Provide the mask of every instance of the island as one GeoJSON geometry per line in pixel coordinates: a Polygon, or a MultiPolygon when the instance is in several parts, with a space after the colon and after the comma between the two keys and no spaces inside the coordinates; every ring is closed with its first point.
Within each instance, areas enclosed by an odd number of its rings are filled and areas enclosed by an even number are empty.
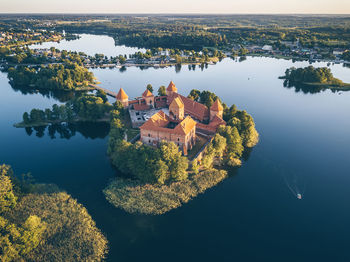
{"type": "Polygon", "coordinates": [[[106,90],[108,94],[116,99],[116,103],[110,104],[106,94],[102,88],[93,93],[77,93],[74,98],[62,105],[53,105],[51,109],[33,109],[29,112],[24,112],[22,121],[14,126],[20,128],[26,128],[27,133],[31,133],[31,128],[37,131],[37,136],[43,136],[44,129],[48,124],[50,133],[54,136],[56,126],[65,123],[69,124],[82,122],[97,123],[104,122],[109,123],[110,127],[108,146],[107,152],[111,162],[120,172],[103,191],[107,200],[115,206],[121,208],[130,213],[139,213],[157,215],[163,214],[186,203],[201,193],[223,181],[228,175],[227,169],[241,167],[243,154],[258,143],[259,137],[253,118],[245,111],[238,110],[235,105],[228,107],[212,92],[193,89],[187,97],[179,94],[176,85],[171,81],[166,89],[164,85],[158,88],[158,95],[153,95],[153,88],[149,83],[141,96],[131,100],[122,88],[116,93],[106,90]]]}
{"type": "Polygon", "coordinates": [[[59,124],[64,122],[68,123],[87,122],[105,122],[109,123],[110,119],[109,113],[114,107],[108,102],[107,95],[102,91],[98,90],[95,94],[78,93],[73,99],[62,105],[54,104],[51,109],[48,108],[44,110],[38,109],[33,109],[29,112],[24,112],[22,122],[14,124],[15,127],[20,128],[34,127],[45,126],[51,124],[59,124]]]}
{"type": "Polygon", "coordinates": [[[286,70],[285,75],[280,77],[280,79],[285,79],[284,85],[288,87],[292,87],[308,89],[312,92],[314,90],[318,91],[319,90],[330,89],[334,91],[346,91],[350,90],[350,84],[342,82],[342,81],[334,77],[330,69],[326,67],[316,68],[312,66],[310,66],[303,68],[297,68],[293,67],[286,70]]]}
{"type": "Polygon", "coordinates": [[[89,85],[95,83],[93,73],[89,72],[88,69],[70,61],[66,60],[63,64],[55,64],[43,65],[32,67],[24,66],[10,67],[8,70],[8,77],[12,86],[25,88],[36,89],[71,91],[94,90],[89,85]]]}
{"type": "Polygon", "coordinates": [[[188,97],[182,96],[173,82],[169,83],[164,96],[162,87],[158,92],[163,95],[154,96],[150,89],[146,89],[142,96],[130,101],[124,89],[120,89],[116,97],[115,109],[111,111],[111,126],[108,147],[108,154],[112,163],[123,175],[113,179],[104,191],[105,196],[110,203],[131,213],[139,213],[155,215],[163,214],[182,205],[206,190],[216,185],[227,177],[227,168],[239,167],[242,163],[241,159],[245,149],[254,147],[258,142],[258,135],[253,118],[245,111],[239,111],[234,104],[229,108],[213,93],[206,91],[192,90],[188,97]],[[137,128],[141,131],[133,139],[127,139],[128,130],[137,128]]]}

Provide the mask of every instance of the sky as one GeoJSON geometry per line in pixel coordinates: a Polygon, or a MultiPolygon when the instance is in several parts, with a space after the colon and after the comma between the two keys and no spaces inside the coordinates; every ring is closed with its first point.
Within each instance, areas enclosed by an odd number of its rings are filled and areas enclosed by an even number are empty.
{"type": "Polygon", "coordinates": [[[277,14],[281,13],[292,14],[350,14],[350,0],[170,0],[75,0],[0,0],[0,13],[212,13],[223,14],[227,13],[238,14],[236,13],[251,14],[261,13],[268,14],[277,14]]]}

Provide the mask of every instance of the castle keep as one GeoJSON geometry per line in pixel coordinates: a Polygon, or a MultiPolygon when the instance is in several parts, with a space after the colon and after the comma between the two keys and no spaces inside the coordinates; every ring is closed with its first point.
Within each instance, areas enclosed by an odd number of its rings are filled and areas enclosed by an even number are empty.
{"type": "Polygon", "coordinates": [[[121,102],[125,108],[129,110],[133,126],[139,126],[140,130],[140,139],[143,143],[156,146],[162,141],[173,142],[178,145],[186,156],[187,151],[192,149],[196,142],[196,134],[211,135],[215,134],[218,127],[226,124],[223,118],[223,108],[219,100],[216,100],[213,105],[209,109],[204,105],[179,94],[174,83],[171,81],[166,90],[166,96],[154,96],[148,89],[139,97],[133,100],[129,100],[125,91],[121,88],[118,93],[117,100],[121,102]]]}

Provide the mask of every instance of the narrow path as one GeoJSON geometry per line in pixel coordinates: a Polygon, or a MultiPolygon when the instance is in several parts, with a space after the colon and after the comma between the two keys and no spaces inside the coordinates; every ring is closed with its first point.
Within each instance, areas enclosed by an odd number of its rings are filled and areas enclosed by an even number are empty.
{"type": "Polygon", "coordinates": [[[98,86],[94,84],[89,84],[89,86],[97,90],[99,90],[103,91],[108,95],[115,98],[117,97],[117,93],[104,88],[98,86]]]}

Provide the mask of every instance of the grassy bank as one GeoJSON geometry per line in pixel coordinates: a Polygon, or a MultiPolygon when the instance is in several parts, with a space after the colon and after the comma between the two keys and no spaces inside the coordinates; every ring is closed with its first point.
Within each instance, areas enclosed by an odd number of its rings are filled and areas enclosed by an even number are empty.
{"type": "Polygon", "coordinates": [[[107,245],[107,240],[97,227],[87,210],[67,193],[60,191],[58,187],[52,184],[32,184],[30,176],[24,175],[22,180],[18,180],[9,165],[0,165],[0,261],[34,261],[38,262],[45,261],[100,261],[104,259],[108,250],[107,245]]]}
{"type": "Polygon", "coordinates": [[[143,184],[135,180],[121,178],[117,178],[111,181],[111,182],[103,192],[110,203],[116,207],[121,208],[130,213],[138,213],[156,215],[163,214],[171,210],[179,207],[183,204],[188,202],[199,194],[216,185],[222,181],[227,177],[227,172],[223,170],[210,169],[203,171],[196,175],[190,176],[189,179],[179,182],[174,182],[168,185],[150,184],[143,184]]]}
{"type": "Polygon", "coordinates": [[[101,261],[107,252],[107,240],[99,230],[85,208],[69,195],[63,192],[57,192],[59,193],[41,194],[32,193],[24,196],[13,210],[6,215],[6,218],[13,223],[18,224],[23,224],[28,217],[35,214],[45,226],[41,238],[39,245],[31,252],[26,255],[25,261],[101,261]]]}
{"type": "Polygon", "coordinates": [[[303,82],[302,84],[307,86],[314,87],[318,87],[322,88],[335,90],[338,91],[349,91],[350,89],[350,84],[346,83],[336,83],[336,84],[331,82],[327,83],[313,83],[303,82]]]}

